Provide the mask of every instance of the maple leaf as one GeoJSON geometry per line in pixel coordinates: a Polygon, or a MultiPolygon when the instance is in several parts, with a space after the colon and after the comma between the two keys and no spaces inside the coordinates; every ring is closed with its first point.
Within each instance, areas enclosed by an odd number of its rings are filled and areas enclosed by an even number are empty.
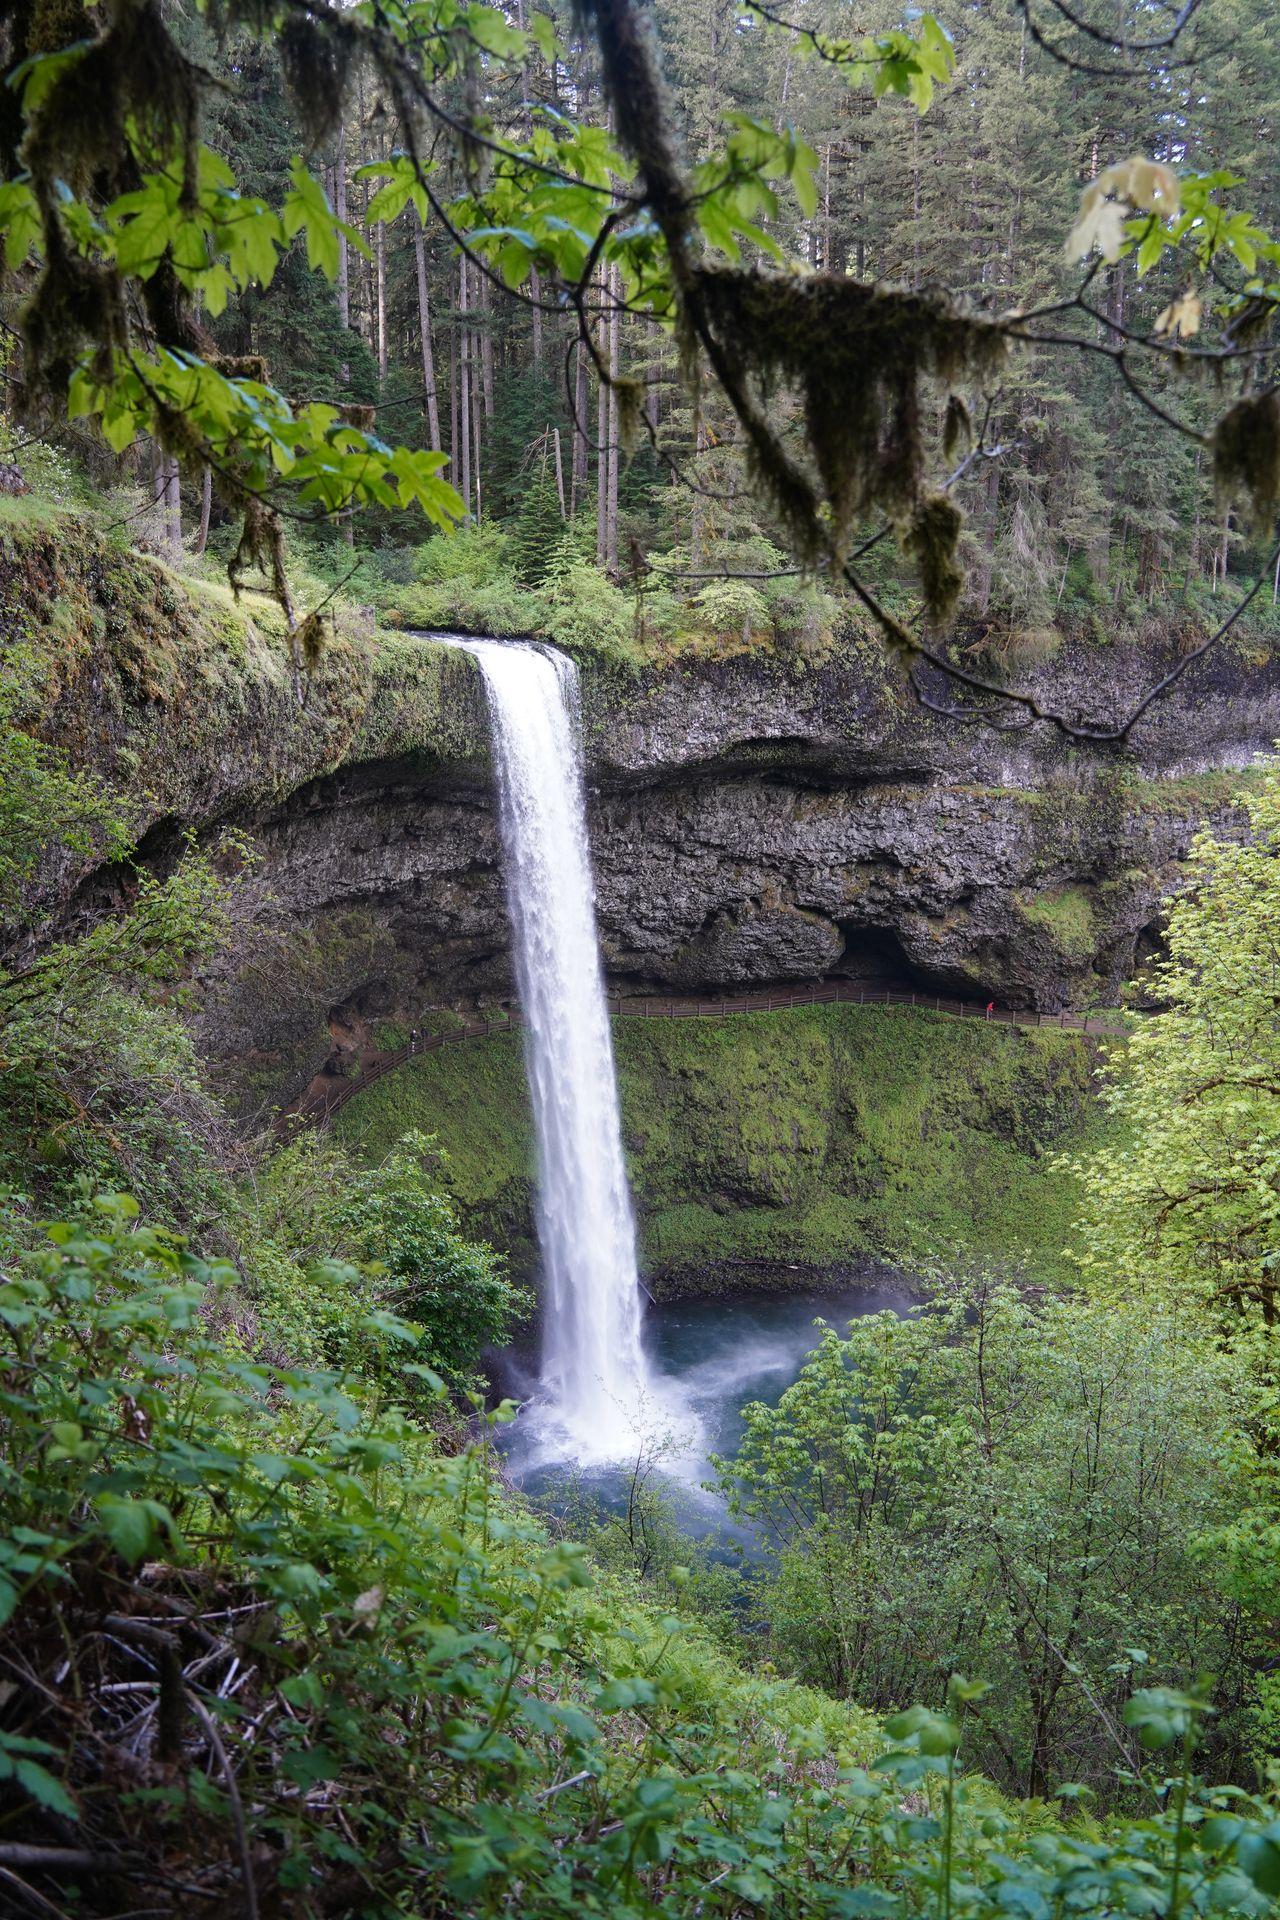
{"type": "Polygon", "coordinates": [[[1164,309],[1156,319],[1154,330],[1157,334],[1171,334],[1183,339],[1192,338],[1200,329],[1203,310],[1202,302],[1192,289],[1188,289],[1164,309]]]}
{"type": "Polygon", "coordinates": [[[1124,223],[1128,210],[1123,202],[1104,197],[1097,181],[1082,196],[1080,213],[1068,239],[1065,252],[1069,261],[1081,260],[1096,248],[1106,262],[1113,264],[1118,260],[1124,239],[1124,223]]]}

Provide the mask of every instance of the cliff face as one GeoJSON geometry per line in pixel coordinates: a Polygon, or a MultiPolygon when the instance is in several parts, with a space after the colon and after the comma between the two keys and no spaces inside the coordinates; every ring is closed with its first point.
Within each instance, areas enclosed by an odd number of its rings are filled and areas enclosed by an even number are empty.
{"type": "MultiPolygon", "coordinates": [[[[624,991],[699,990],[842,974],[991,997],[1003,1004],[1049,1010],[1112,998],[1146,947],[1195,829],[1207,817],[1230,820],[1235,782],[1218,769],[1243,766],[1280,724],[1280,698],[1268,675],[1236,667],[1164,711],[1127,756],[1079,750],[1043,729],[1014,737],[924,717],[872,656],[799,677],[765,661],[628,680],[583,669],[584,730],[601,937],[611,984],[624,991]]],[[[227,980],[216,1024],[256,1036],[267,1068],[311,1033],[286,1080],[287,1092],[325,1048],[315,1020],[327,1014],[339,1052],[360,1046],[370,1019],[387,1014],[417,1024],[422,1008],[499,997],[509,989],[509,956],[480,691],[456,658],[449,664],[452,720],[465,753],[352,754],[341,768],[252,817],[270,875],[314,974],[314,992],[293,999],[289,1030],[272,1043],[280,992],[244,995],[227,980]]]]}
{"type": "MultiPolygon", "coordinates": [[[[820,671],[764,656],[631,676],[583,664],[583,719],[602,943],[612,984],[622,990],[710,989],[841,973],[965,992],[1046,1011],[1108,998],[1134,968],[1198,823],[1230,817],[1236,770],[1280,735],[1280,667],[1228,653],[1201,661],[1139,725],[1124,751],[1072,743],[1045,725],[1004,732],[924,713],[876,644],[853,639],[820,671]]],[[[313,681],[295,686],[264,610],[193,604],[162,570],[133,556],[82,553],[52,534],[0,548],[0,597],[21,616],[22,647],[49,662],[44,685],[31,681],[41,731],[85,766],[130,791],[142,851],[161,859],[187,828],[205,836],[230,823],[252,835],[262,855],[253,890],[260,910],[239,951],[204,987],[204,1037],[247,1107],[296,1096],[332,1054],[358,1045],[378,1017],[421,1022],[426,1009],[500,997],[509,987],[508,932],[498,865],[482,687],[466,656],[415,638],[346,633],[313,681]]],[[[1118,714],[1169,661],[1100,647],[1058,660],[1041,674],[1057,705],[1099,722],[1118,714]]],[[[110,897],[113,873],[62,869],[45,876],[46,904],[55,923],[110,897]]]]}

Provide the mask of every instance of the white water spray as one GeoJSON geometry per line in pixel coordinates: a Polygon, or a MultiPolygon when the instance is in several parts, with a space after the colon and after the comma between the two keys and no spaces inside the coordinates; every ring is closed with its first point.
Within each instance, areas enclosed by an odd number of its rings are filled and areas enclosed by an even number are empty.
{"type": "Polygon", "coordinates": [[[491,722],[506,891],[513,932],[516,979],[524,1016],[525,1052],[539,1158],[538,1227],[547,1281],[542,1373],[551,1413],[578,1459],[618,1460],[634,1448],[644,1413],[648,1381],[642,1348],[634,1224],[625,1172],[612,1048],[596,930],[580,755],[577,674],[571,660],[556,651],[527,644],[458,640],[482,670],[491,722]]]}

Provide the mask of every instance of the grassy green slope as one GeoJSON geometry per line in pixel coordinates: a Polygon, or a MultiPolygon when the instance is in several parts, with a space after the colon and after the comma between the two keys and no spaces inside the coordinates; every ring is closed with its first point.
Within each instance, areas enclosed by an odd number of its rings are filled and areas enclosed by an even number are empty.
{"type": "MultiPolygon", "coordinates": [[[[865,1253],[914,1263],[928,1258],[1023,1259],[1048,1277],[1059,1271],[1075,1205],[1074,1183],[1053,1158],[1100,1125],[1089,1092],[1094,1050],[1078,1036],[988,1026],[918,1011],[832,1006],[703,1021],[617,1020],[614,1029],[625,1129],[646,1273],[663,1288],[704,1288],[757,1271],[773,1285],[772,1262],[831,1267],[865,1253]]],[[[410,1125],[435,1133],[448,1153],[450,1182],[470,1227],[509,1249],[518,1265],[530,1258],[532,1137],[517,1037],[504,1035],[424,1057],[355,1096],[335,1123],[348,1142],[377,1157],[410,1125]]]]}

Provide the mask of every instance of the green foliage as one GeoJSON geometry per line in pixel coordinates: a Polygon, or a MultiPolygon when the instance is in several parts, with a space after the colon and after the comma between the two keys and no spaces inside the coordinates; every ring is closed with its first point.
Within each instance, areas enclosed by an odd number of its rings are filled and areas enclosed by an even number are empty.
{"type": "MultiPolygon", "coordinates": [[[[31,1163],[43,1167],[48,1188],[61,1191],[80,1178],[138,1182],[162,1218],[206,1217],[220,1205],[216,1144],[223,1126],[218,1106],[208,1093],[181,1009],[190,971],[224,943],[232,882],[206,857],[191,853],[164,882],[141,870],[128,882],[129,905],[76,938],[48,946],[24,969],[0,975],[4,1073],[0,1112],[0,1152],[6,1176],[14,1185],[29,1179],[31,1163]]],[[[217,861],[238,863],[242,850],[231,841],[217,861]]]]}
{"type": "Polygon", "coordinates": [[[452,1202],[439,1190],[434,1142],[427,1136],[410,1131],[380,1168],[356,1171],[336,1212],[335,1227],[360,1258],[377,1264],[386,1274],[394,1307],[423,1328],[425,1349],[431,1363],[451,1378],[470,1370],[484,1346],[506,1344],[532,1303],[528,1295],[508,1283],[501,1260],[487,1248],[474,1245],[460,1236],[452,1202]]]}
{"type": "MultiPolygon", "coordinates": [[[[276,507],[289,493],[323,517],[364,504],[394,509],[416,504],[440,527],[465,517],[469,506],[441,476],[445,454],[386,442],[322,397],[294,404],[250,355],[214,356],[194,316],[200,307],[217,321],[232,300],[269,287],[294,240],[304,237],[307,266],[333,283],[344,269],[344,249],[371,256],[362,231],[336,215],[322,186],[296,153],[277,207],[241,187],[230,161],[197,136],[210,74],[179,33],[134,6],[107,22],[71,5],[64,21],[20,26],[10,48],[20,124],[6,127],[0,222],[8,270],[39,268],[24,314],[27,377],[37,391],[98,422],[109,447],[121,453],[143,433],[185,460],[217,471],[223,496],[245,516],[237,562],[269,556],[275,593],[293,620],[276,507]]],[[[536,116],[525,147],[487,140],[498,164],[451,198],[451,222],[514,288],[537,268],[571,282],[601,260],[656,314],[673,312],[677,280],[659,223],[610,220],[612,185],[632,171],[602,126],[575,125],[559,112],[536,116]]],[[[431,91],[460,73],[456,10],[450,0],[418,18],[317,15],[284,28],[234,6],[217,23],[269,42],[279,34],[280,68],[308,150],[330,137],[342,119],[342,69],[364,58],[397,104],[410,141],[413,99],[436,111],[431,91]]],[[[792,132],[740,113],[732,115],[721,153],[695,169],[694,221],[709,247],[739,259],[742,240],[783,257],[758,218],[780,212],[772,181],[789,180],[812,212],[814,152],[792,132]]],[[[435,159],[419,157],[416,144],[357,168],[367,225],[390,225],[411,205],[422,223],[438,205],[435,159]]],[[[917,33],[867,43],[863,59],[879,90],[907,91],[923,112],[934,81],[949,72],[948,44],[930,17],[917,33]]],[[[512,26],[498,7],[469,6],[463,39],[501,76],[555,51],[555,31],[541,18],[528,31],[512,26]]]]}
{"type": "Polygon", "coordinates": [[[548,469],[545,450],[542,464],[522,499],[511,531],[510,554],[516,577],[524,586],[539,587],[546,581],[555,549],[561,540],[564,530],[554,478],[548,469]]]}
{"type": "Polygon", "coordinates": [[[694,599],[695,618],[713,633],[739,636],[744,645],[749,645],[768,625],[768,610],[764,597],[759,588],[747,581],[726,580],[710,583],[699,590],[694,599]]]}
{"type": "Polygon", "coordinates": [[[517,1272],[529,1271],[535,1258],[531,1204],[534,1161],[532,1125],[524,1079],[520,1036],[502,1034],[425,1054],[355,1093],[332,1123],[336,1137],[367,1163],[378,1163],[390,1153],[406,1127],[447,1140],[449,1149],[440,1173],[467,1232],[504,1247],[517,1272]]]}
{"type": "Polygon", "coordinates": [[[17,928],[34,906],[30,893],[43,861],[56,853],[65,858],[123,851],[128,841],[119,803],[83,771],[70,768],[65,755],[36,739],[22,724],[30,701],[20,689],[21,660],[12,652],[5,661],[6,679],[0,682],[0,936],[17,928]]]}
{"type": "MultiPolygon", "coordinates": [[[[549,1539],[501,1494],[483,1446],[445,1457],[405,1416],[351,1377],[248,1362],[216,1327],[236,1276],[139,1223],[131,1201],[110,1197],[7,1265],[0,1306],[12,1356],[0,1416],[2,1638],[16,1649],[0,1751],[0,1817],[50,1853],[28,1868],[43,1890],[87,1915],[113,1913],[141,1877],[272,1907],[301,1902],[339,1916],[437,1908],[458,1915],[734,1915],[757,1905],[816,1920],[970,1913],[1110,1912],[1136,1883],[1169,1915],[1181,1899],[1222,1913],[1259,1914],[1274,1875],[1277,1806],[1267,1798],[1219,1795],[1189,1774],[1190,1745],[1204,1710],[1197,1696],[1143,1693],[1129,1715],[1148,1741],[1189,1727],[1169,1805],[1135,1822],[1068,1833],[1042,1822],[1033,1834],[955,1764],[981,1689],[953,1682],[949,1708],[896,1716],[884,1754],[864,1718],[783,1681],[754,1681],[676,1617],[654,1618],[616,1581],[592,1590],[580,1550],[549,1539]],[[127,1721],[147,1785],[118,1793],[111,1762],[127,1721]],[[85,1849],[103,1857],[90,1882],[75,1863],[85,1849]]],[[[369,1337],[410,1355],[414,1329],[375,1313],[369,1337]]]]}
{"type": "MultiPolygon", "coordinates": [[[[1024,1262],[1039,1275],[1059,1276],[1079,1198],[1075,1180],[1043,1151],[1047,1143],[1089,1136],[1091,1053],[1078,1036],[1019,1032],[903,1009],[820,1007],[703,1021],[616,1020],[614,1034],[624,1128],[646,1274],[669,1285],[786,1284],[790,1264],[830,1269],[866,1252],[915,1264],[933,1257],[1024,1262]]],[[[445,1176],[467,1229],[509,1249],[519,1272],[532,1257],[532,1133],[515,1036],[497,1036],[423,1056],[354,1096],[335,1123],[340,1136],[374,1159],[385,1155],[408,1123],[449,1143],[445,1176]]]]}
{"type": "Polygon", "coordinates": [[[542,606],[541,630],[557,644],[573,652],[599,655],[608,660],[637,661],[633,641],[634,609],[630,598],[610,582],[596,566],[587,560],[568,560],[562,551],[552,557],[550,572],[541,596],[542,606]]]}
{"type": "MultiPolygon", "coordinates": [[[[913,1320],[879,1314],[827,1333],[777,1407],[749,1407],[742,1446],[719,1470],[733,1509],[762,1524],[768,1572],[755,1604],[773,1656],[792,1672],[876,1707],[923,1695],[961,1664],[988,1683],[971,1738],[983,1767],[1017,1791],[1044,1795],[1065,1776],[1107,1793],[1118,1761],[1132,1771],[1136,1758],[1116,1732],[1141,1648],[1152,1648],[1187,1684],[1212,1671],[1223,1708],[1237,1708],[1264,1637],[1265,1615],[1244,1616],[1221,1594],[1193,1548],[1197,1534],[1243,1508],[1248,1498],[1235,1447],[1247,1409],[1229,1363],[1173,1314],[1052,1298],[1035,1303],[1004,1284],[950,1285],[913,1320]]],[[[1155,1708],[1138,1726],[1143,1744],[1157,1745],[1155,1708]]],[[[1218,1734],[1228,1755],[1241,1731],[1239,1722],[1218,1734]]]]}
{"type": "Polygon", "coordinates": [[[482,1349],[507,1344],[532,1303],[506,1276],[504,1262],[487,1247],[462,1238],[453,1203],[443,1189],[442,1157],[426,1135],[408,1132],[382,1163],[370,1168],[354,1161],[333,1140],[308,1129],[270,1158],[243,1201],[241,1236],[254,1281],[251,1293],[262,1338],[272,1350],[372,1375],[376,1364],[360,1331],[362,1313],[388,1310],[416,1325],[421,1358],[454,1386],[471,1386],[482,1349]],[[316,1271],[328,1284],[317,1288],[316,1271]]]}
{"type": "Polygon", "coordinates": [[[1103,1097],[1124,1128],[1116,1143],[1079,1165],[1088,1206],[1080,1264],[1095,1284],[1158,1297],[1187,1296],[1240,1325],[1256,1314],[1270,1327],[1277,1315],[1276,1247],[1280,1244],[1280,1192],[1274,1174],[1280,1159],[1280,1042],[1275,1019],[1280,937],[1280,768],[1272,767],[1240,793],[1251,827],[1244,841],[1225,841],[1203,832],[1193,844],[1185,888],[1170,905],[1164,953],[1144,989],[1164,1010],[1139,1023],[1103,1097]]]}
{"type": "Polygon", "coordinates": [[[414,583],[377,590],[378,601],[399,623],[417,628],[492,634],[499,636],[530,634],[539,626],[540,601],[518,582],[509,557],[510,536],[491,522],[483,527],[466,527],[447,539],[433,537],[417,550],[414,583]]]}

